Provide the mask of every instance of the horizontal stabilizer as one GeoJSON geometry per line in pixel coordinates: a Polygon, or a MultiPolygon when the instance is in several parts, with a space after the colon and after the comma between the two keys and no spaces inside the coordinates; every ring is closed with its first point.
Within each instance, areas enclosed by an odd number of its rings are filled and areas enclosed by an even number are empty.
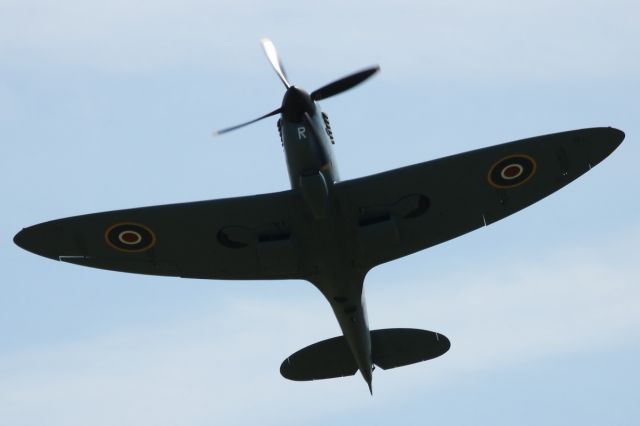
{"type": "Polygon", "coordinates": [[[340,336],[315,343],[298,351],[289,357],[281,364],[280,371],[282,376],[288,379],[298,381],[304,381],[333,378],[354,375],[358,369],[357,365],[345,338],[340,336]]]}
{"type": "MultiPolygon", "coordinates": [[[[372,357],[373,363],[383,369],[389,369],[419,362],[435,358],[447,352],[450,347],[450,342],[444,335],[425,330],[397,328],[376,330],[371,331],[372,357]]],[[[316,343],[300,350],[289,357],[281,364],[280,371],[283,377],[297,381],[303,381],[334,378],[353,375],[357,372],[358,368],[352,353],[344,337],[340,336],[316,343]]]]}
{"type": "Polygon", "coordinates": [[[371,330],[372,357],[374,364],[383,369],[390,369],[432,359],[444,354],[450,349],[450,342],[447,337],[441,334],[426,330],[403,328],[396,328],[392,329],[371,330]]]}

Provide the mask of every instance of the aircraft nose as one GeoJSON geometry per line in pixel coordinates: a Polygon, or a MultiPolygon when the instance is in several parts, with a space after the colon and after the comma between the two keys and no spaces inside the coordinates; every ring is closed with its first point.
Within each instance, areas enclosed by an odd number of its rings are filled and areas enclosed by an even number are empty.
{"type": "Polygon", "coordinates": [[[284,117],[287,121],[298,123],[303,121],[304,112],[311,114],[315,111],[315,105],[309,94],[305,91],[292,85],[286,92],[284,96],[281,110],[284,117]]]}

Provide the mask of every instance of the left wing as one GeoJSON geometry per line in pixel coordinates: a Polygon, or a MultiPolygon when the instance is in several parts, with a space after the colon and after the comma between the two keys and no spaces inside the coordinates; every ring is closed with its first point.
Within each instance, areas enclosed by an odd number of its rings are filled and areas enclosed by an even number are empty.
{"type": "Polygon", "coordinates": [[[536,137],[480,149],[348,181],[338,183],[335,188],[343,214],[357,230],[359,256],[353,261],[366,269],[446,241],[501,219],[536,202],[571,182],[607,157],[624,140],[624,133],[614,128],[591,128],[536,137]]]}
{"type": "Polygon", "coordinates": [[[14,238],[15,243],[25,249],[49,258],[97,268],[136,273],[196,278],[257,279],[297,278],[305,275],[304,250],[299,249],[296,228],[303,228],[292,213],[300,210],[300,200],[292,190],[277,193],[198,202],[147,207],[90,214],[51,221],[23,229],[14,238]]]}

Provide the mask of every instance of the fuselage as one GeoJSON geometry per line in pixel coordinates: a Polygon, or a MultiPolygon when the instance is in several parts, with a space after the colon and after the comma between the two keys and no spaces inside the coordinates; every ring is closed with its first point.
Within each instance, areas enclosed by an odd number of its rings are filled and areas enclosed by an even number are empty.
{"type": "Polygon", "coordinates": [[[278,126],[285,154],[292,189],[301,194],[303,208],[307,209],[314,238],[322,249],[315,251],[319,268],[318,275],[308,278],[329,301],[361,372],[370,387],[372,367],[370,338],[363,289],[365,271],[359,270],[349,263],[349,253],[357,243],[344,237],[349,234],[343,227],[347,226],[338,203],[333,195],[333,186],[340,180],[332,150],[333,138],[327,116],[305,91],[292,86],[287,91],[283,100],[281,117],[278,126]]]}

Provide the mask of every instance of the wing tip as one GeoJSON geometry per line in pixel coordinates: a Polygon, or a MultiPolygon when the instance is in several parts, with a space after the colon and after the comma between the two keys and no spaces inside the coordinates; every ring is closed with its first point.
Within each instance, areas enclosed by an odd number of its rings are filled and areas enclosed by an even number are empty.
{"type": "Polygon", "coordinates": [[[608,128],[616,142],[617,142],[617,145],[621,144],[623,140],[624,140],[626,136],[625,132],[617,128],[613,127],[608,127],[608,128]]]}
{"type": "Polygon", "coordinates": [[[46,235],[42,235],[39,231],[40,231],[39,225],[28,227],[29,228],[24,228],[15,235],[13,239],[14,244],[23,249],[34,254],[54,260],[59,260],[58,255],[51,246],[53,243],[46,235]]]}
{"type": "Polygon", "coordinates": [[[626,135],[622,130],[614,127],[602,127],[593,129],[595,131],[590,138],[588,137],[590,148],[590,165],[594,166],[602,161],[609,156],[612,152],[616,150],[624,140],[626,135]]]}

